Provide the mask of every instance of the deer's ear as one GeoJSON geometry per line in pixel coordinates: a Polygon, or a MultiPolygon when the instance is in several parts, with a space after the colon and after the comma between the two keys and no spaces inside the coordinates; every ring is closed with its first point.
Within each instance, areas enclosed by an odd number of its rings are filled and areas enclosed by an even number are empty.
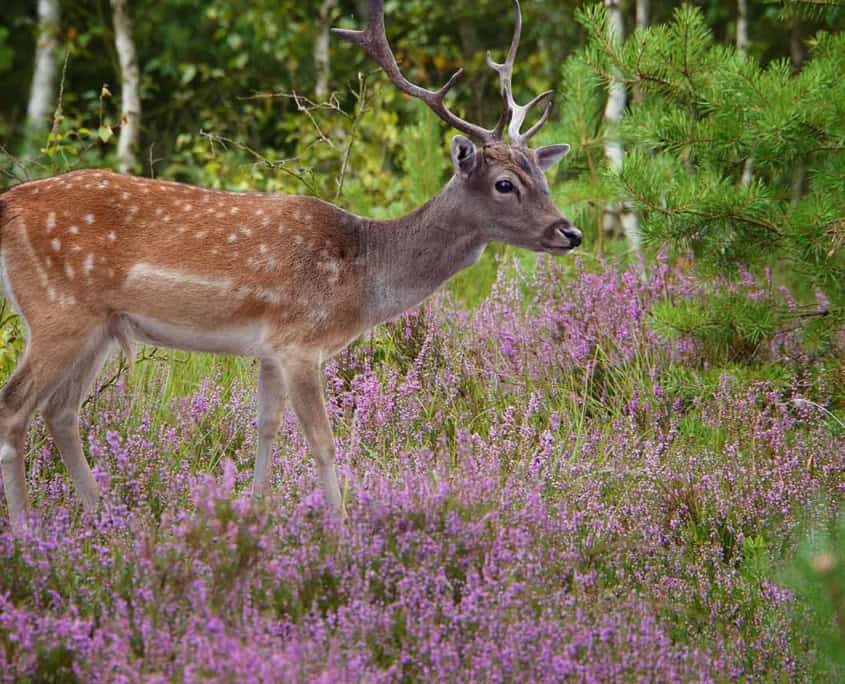
{"type": "Polygon", "coordinates": [[[452,139],[451,148],[451,156],[456,175],[468,176],[475,167],[477,162],[476,147],[472,141],[461,135],[457,135],[452,139]]]}
{"type": "Polygon", "coordinates": [[[545,171],[552,167],[564,157],[570,150],[569,144],[558,144],[537,148],[536,153],[539,166],[545,171]]]}

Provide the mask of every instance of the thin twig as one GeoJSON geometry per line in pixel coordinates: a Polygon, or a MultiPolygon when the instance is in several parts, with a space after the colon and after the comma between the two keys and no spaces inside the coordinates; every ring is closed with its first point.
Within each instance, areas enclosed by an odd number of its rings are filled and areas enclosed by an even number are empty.
{"type": "Polygon", "coordinates": [[[59,131],[59,125],[63,118],[63,98],[70,52],[69,44],[66,48],[61,77],[60,84],[59,94],[57,102],[57,106],[54,112],[51,130],[48,136],[46,147],[50,147],[50,141],[55,139],[59,131]]]}
{"type": "Polygon", "coordinates": [[[366,111],[368,91],[367,90],[367,74],[359,72],[358,76],[359,82],[359,89],[356,95],[357,103],[353,123],[345,150],[338,176],[336,181],[337,189],[334,200],[337,205],[342,194],[344,181],[348,168],[351,149],[356,137],[361,119],[366,111]]]}
{"type": "Polygon", "coordinates": [[[215,143],[226,149],[227,144],[248,153],[258,162],[270,168],[279,170],[295,178],[304,184],[313,192],[315,191],[313,184],[304,174],[288,166],[293,162],[299,161],[299,157],[292,157],[280,160],[272,160],[259,152],[247,144],[237,140],[204,131],[200,131],[200,136],[209,140],[212,145],[212,150],[215,143]]]}

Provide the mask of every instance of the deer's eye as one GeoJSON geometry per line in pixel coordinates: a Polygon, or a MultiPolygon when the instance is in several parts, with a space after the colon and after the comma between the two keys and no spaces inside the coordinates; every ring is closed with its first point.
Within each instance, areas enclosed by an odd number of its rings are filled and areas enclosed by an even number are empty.
{"type": "Polygon", "coordinates": [[[495,183],[495,189],[499,192],[505,194],[512,192],[514,189],[514,187],[510,180],[500,180],[495,183]]]}

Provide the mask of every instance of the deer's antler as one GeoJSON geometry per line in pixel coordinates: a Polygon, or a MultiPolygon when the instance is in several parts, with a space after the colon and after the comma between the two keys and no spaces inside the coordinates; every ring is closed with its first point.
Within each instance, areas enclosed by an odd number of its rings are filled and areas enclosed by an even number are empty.
{"type": "Polygon", "coordinates": [[[521,35],[522,21],[519,0],[513,0],[516,13],[516,23],[511,45],[504,63],[498,63],[493,60],[490,52],[487,53],[487,64],[498,73],[500,78],[501,92],[507,110],[510,114],[510,122],[508,126],[508,134],[513,144],[524,145],[530,137],[537,133],[547,119],[551,108],[552,100],[548,99],[546,106],[539,120],[525,133],[519,133],[529,111],[539,103],[553,94],[553,89],[542,92],[525,105],[518,105],[513,98],[512,87],[512,73],[521,35]]]}
{"type": "Polygon", "coordinates": [[[495,128],[487,129],[462,119],[450,111],[445,104],[446,95],[464,73],[460,68],[440,89],[433,91],[411,83],[403,76],[387,39],[384,22],[384,0],[370,0],[370,14],[365,30],[351,30],[332,28],[333,32],[341,38],[362,48],[386,73],[392,82],[402,91],[425,102],[434,113],[452,127],[484,143],[502,140],[505,127],[513,144],[523,145],[540,129],[547,119],[551,108],[550,98],[539,120],[525,133],[520,132],[528,111],[554,93],[550,90],[541,93],[524,106],[516,104],[512,92],[512,72],[521,34],[522,19],[519,1],[513,0],[516,13],[516,27],[507,58],[503,64],[495,63],[488,51],[487,62],[500,76],[501,94],[504,102],[503,111],[495,128]]]}
{"type": "Polygon", "coordinates": [[[425,102],[434,113],[452,127],[482,142],[491,142],[501,138],[502,121],[493,129],[487,129],[460,118],[447,108],[444,101],[447,94],[463,74],[463,69],[458,69],[441,89],[432,91],[412,83],[403,76],[387,39],[384,23],[384,0],[370,0],[369,18],[365,30],[351,30],[332,28],[332,32],[347,41],[363,48],[366,52],[386,73],[392,82],[402,91],[425,102]]]}

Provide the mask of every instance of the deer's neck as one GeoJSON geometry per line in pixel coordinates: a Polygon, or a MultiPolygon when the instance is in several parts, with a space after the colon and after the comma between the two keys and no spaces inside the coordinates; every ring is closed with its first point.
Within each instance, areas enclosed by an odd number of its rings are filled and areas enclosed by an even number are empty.
{"type": "Polygon", "coordinates": [[[372,221],[366,230],[368,287],[368,324],[373,325],[388,320],[421,302],[453,275],[477,261],[487,243],[462,206],[455,182],[451,181],[438,195],[417,210],[401,218],[389,221],[372,221]]]}

